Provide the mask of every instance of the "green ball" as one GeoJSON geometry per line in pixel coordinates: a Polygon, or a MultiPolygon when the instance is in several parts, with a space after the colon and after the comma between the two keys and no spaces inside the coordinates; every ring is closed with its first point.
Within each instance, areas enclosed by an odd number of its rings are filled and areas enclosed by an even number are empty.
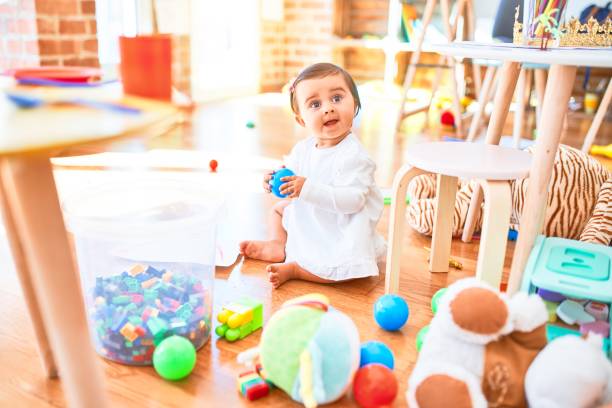
{"type": "Polygon", "coordinates": [[[153,365],[158,374],[163,378],[167,380],[179,380],[189,375],[195,366],[196,360],[196,350],[190,341],[183,337],[173,335],[163,340],[155,349],[153,356],[153,365]]]}
{"type": "Polygon", "coordinates": [[[447,288],[442,288],[437,291],[432,298],[431,304],[431,308],[434,315],[437,313],[438,305],[441,298],[447,290],[447,288]]]}
{"type": "Polygon", "coordinates": [[[430,326],[426,325],[421,329],[419,331],[416,338],[416,344],[417,352],[420,352],[426,336],[429,330],[430,326]]]}
{"type": "Polygon", "coordinates": [[[246,123],[246,127],[250,129],[251,129],[255,127],[255,123],[253,121],[249,121],[246,123]]]}

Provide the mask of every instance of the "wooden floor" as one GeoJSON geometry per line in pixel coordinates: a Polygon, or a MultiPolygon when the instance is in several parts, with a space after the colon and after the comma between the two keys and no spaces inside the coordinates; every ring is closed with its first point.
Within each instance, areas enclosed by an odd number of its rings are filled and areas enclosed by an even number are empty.
{"type": "MultiPolygon", "coordinates": [[[[216,273],[214,305],[215,315],[223,304],[245,293],[263,300],[266,320],[287,299],[310,292],[319,292],[328,296],[335,307],[351,316],[359,329],[361,341],[376,340],[385,342],[395,353],[395,372],[401,390],[393,406],[405,406],[406,383],[417,356],[415,344],[416,333],[431,320],[430,299],[437,290],[460,278],[474,274],[478,244],[467,244],[453,240],[452,256],[463,263],[464,269],[442,274],[430,274],[427,269],[427,251],[422,247],[430,245],[430,239],[407,229],[401,263],[400,293],[408,302],[410,309],[409,321],[401,331],[394,333],[385,332],[374,323],[372,312],[373,303],[384,292],[383,276],[327,286],[292,280],[274,291],[267,281],[263,262],[238,260],[231,268],[218,268],[216,273]]],[[[213,336],[199,352],[197,366],[189,379],[174,383],[164,381],[150,368],[135,368],[99,360],[106,373],[106,386],[113,406],[217,407],[253,406],[278,407],[296,406],[280,389],[258,402],[248,403],[235,390],[235,377],[243,369],[236,361],[236,354],[258,344],[260,331],[232,345],[213,336]]],[[[196,112],[192,122],[161,138],[144,143],[136,141],[112,147],[116,150],[137,150],[153,148],[179,148],[215,152],[221,157],[233,154],[255,155],[281,159],[304,134],[295,125],[286,105],[286,95],[271,94],[207,105],[196,112]],[[248,129],[245,125],[248,120],[256,124],[255,129],[248,129]]],[[[59,380],[48,380],[44,377],[35,347],[33,334],[17,280],[10,264],[5,239],[0,234],[0,267],[0,386],[0,406],[23,407],[66,406],[59,380]]],[[[378,165],[377,181],[381,187],[389,187],[394,173],[410,145],[425,138],[438,138],[442,132],[435,130],[425,136],[419,132],[423,117],[411,119],[416,130],[410,135],[395,141],[394,128],[395,108],[387,103],[365,97],[364,112],[358,122],[357,133],[378,165]]],[[[248,192],[254,189],[239,182],[233,187],[233,200],[239,200],[244,213],[236,215],[242,220],[235,233],[245,238],[265,238],[265,214],[275,200],[267,194],[248,192]]],[[[589,119],[573,115],[563,142],[578,146],[590,123],[589,119]]],[[[611,143],[612,123],[606,122],[599,133],[598,144],[611,143]]],[[[378,227],[381,234],[387,235],[388,206],[378,227]]],[[[352,399],[346,396],[332,406],[354,406],[352,399]]],[[[506,259],[506,273],[509,266],[513,244],[510,245],[506,259]]],[[[218,171],[222,176],[224,163],[221,159],[218,171]]],[[[505,135],[512,131],[509,120],[505,135]]]]}

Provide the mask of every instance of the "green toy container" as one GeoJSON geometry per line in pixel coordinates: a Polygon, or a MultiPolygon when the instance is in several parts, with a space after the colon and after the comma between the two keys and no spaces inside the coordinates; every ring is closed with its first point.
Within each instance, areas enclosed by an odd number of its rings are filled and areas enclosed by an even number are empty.
{"type": "MultiPolygon", "coordinates": [[[[607,304],[609,309],[612,304],[612,247],[561,238],[547,238],[543,236],[538,236],[529,258],[523,277],[521,290],[528,293],[535,293],[540,288],[555,292],[572,299],[586,299],[607,304]]],[[[547,328],[547,334],[549,341],[563,335],[581,335],[579,331],[548,323],[547,328]]],[[[612,350],[610,346],[612,337],[612,313],[609,313],[608,318],[611,328],[608,339],[604,339],[604,349],[612,360],[612,350]]]]}

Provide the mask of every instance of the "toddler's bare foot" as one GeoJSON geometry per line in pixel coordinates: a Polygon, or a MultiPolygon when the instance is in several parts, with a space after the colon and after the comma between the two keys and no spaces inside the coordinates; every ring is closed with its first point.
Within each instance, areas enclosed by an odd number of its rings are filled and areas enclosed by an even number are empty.
{"type": "Polygon", "coordinates": [[[292,262],[290,263],[279,263],[268,265],[266,269],[268,273],[268,279],[272,284],[274,288],[280,287],[283,283],[287,281],[295,278],[296,268],[296,264],[292,262]]]}
{"type": "Polygon", "coordinates": [[[284,261],[285,257],[284,242],[271,240],[269,241],[244,241],[239,244],[239,252],[246,257],[271,262],[280,262],[284,261]]]}

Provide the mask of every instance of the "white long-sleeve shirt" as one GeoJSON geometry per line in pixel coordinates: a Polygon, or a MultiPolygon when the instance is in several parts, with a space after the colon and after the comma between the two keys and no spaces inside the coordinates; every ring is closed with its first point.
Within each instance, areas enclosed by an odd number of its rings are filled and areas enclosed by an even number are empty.
{"type": "Polygon", "coordinates": [[[307,177],[299,196],[286,207],[283,214],[283,225],[288,235],[286,247],[286,262],[294,261],[310,272],[325,279],[341,280],[378,275],[377,261],[383,257],[385,249],[384,240],[376,233],[375,229],[383,210],[383,198],[374,181],[375,165],[355,136],[350,134],[337,145],[329,148],[316,148],[316,138],[309,138],[297,143],[285,161],[285,165],[297,175],[307,177]]]}

